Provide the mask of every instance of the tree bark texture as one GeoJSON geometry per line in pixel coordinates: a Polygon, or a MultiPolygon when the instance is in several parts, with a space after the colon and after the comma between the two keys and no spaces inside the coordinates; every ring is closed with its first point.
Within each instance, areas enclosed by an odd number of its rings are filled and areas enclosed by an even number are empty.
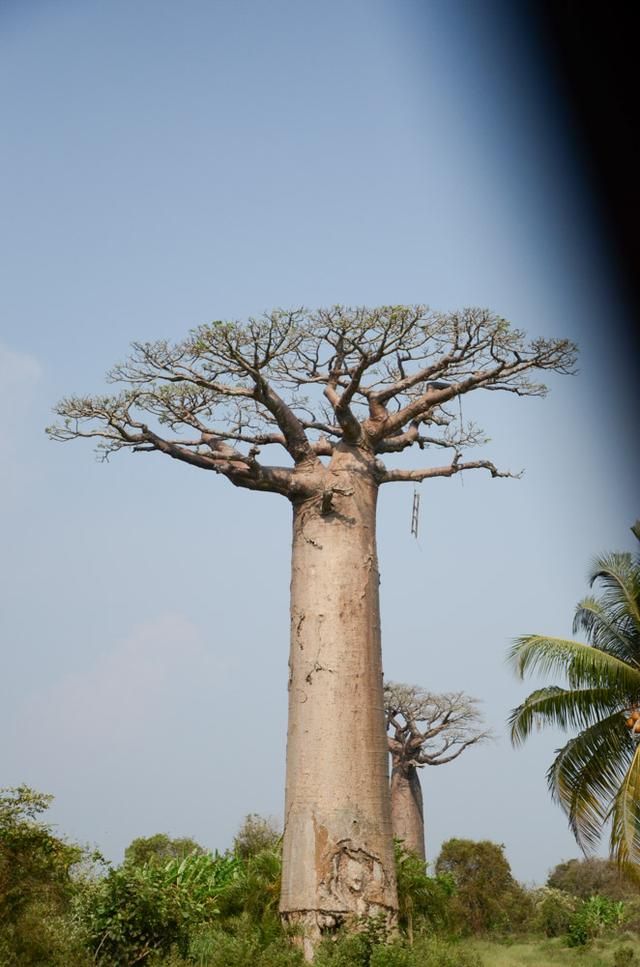
{"type": "Polygon", "coordinates": [[[388,755],[384,715],[379,606],[379,580],[375,532],[377,489],[373,458],[358,448],[341,445],[323,476],[322,486],[316,494],[294,503],[291,596],[291,644],[289,668],[289,711],[281,911],[286,922],[302,927],[307,958],[321,935],[356,917],[384,914],[391,928],[395,922],[397,904],[388,779],[388,755]]]}
{"type": "Polygon", "coordinates": [[[403,840],[404,847],[426,862],[423,797],[417,767],[394,761],[392,766],[391,789],[391,806],[393,834],[394,838],[403,840]]]}

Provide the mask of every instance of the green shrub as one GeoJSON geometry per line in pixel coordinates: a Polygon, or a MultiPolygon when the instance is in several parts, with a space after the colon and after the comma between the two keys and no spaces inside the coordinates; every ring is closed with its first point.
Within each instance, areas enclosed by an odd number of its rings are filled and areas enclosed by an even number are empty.
{"type": "Polygon", "coordinates": [[[169,861],[173,859],[180,861],[192,853],[203,855],[206,851],[196,842],[190,838],[180,838],[172,839],[166,834],[160,833],[147,837],[141,837],[134,839],[126,849],[124,857],[125,863],[141,866],[153,863],[157,865],[164,865],[169,861]]]}
{"type": "Polygon", "coordinates": [[[279,923],[278,909],[280,894],[282,861],[279,849],[266,849],[242,861],[234,859],[235,866],[234,875],[228,878],[222,889],[218,891],[217,903],[220,914],[223,918],[229,918],[248,915],[257,923],[263,924],[267,931],[274,920],[279,923]]]}
{"type": "Polygon", "coordinates": [[[343,933],[334,937],[325,939],[317,949],[314,961],[314,967],[369,967],[372,947],[370,938],[363,934],[349,934],[343,933]]]}
{"type": "Polygon", "coordinates": [[[562,891],[546,886],[537,891],[535,895],[535,911],[532,921],[532,927],[536,933],[542,933],[548,937],[562,936],[568,932],[572,918],[575,913],[578,902],[576,898],[562,891]]]}
{"type": "Polygon", "coordinates": [[[281,965],[297,964],[301,958],[285,944],[278,913],[281,867],[280,850],[264,850],[243,860],[231,855],[191,854],[182,860],[174,859],[162,866],[155,860],[141,866],[128,862],[110,871],[102,880],[88,887],[78,904],[78,915],[95,963],[122,967],[143,961],[150,964],[171,956],[176,963],[185,958],[191,963],[214,964],[246,964],[255,967],[267,956],[281,965]]]}
{"type": "Polygon", "coordinates": [[[12,926],[5,925],[0,932],[0,967],[90,967],[91,961],[83,942],[82,937],[68,912],[56,913],[47,903],[35,902],[25,907],[18,923],[12,926]]]}
{"type": "Polygon", "coordinates": [[[501,896],[501,914],[496,920],[491,929],[505,937],[516,934],[521,934],[531,929],[535,914],[534,892],[526,889],[515,880],[511,887],[501,896]]]}
{"type": "Polygon", "coordinates": [[[475,841],[459,839],[451,839],[444,843],[436,863],[436,873],[450,875],[455,883],[455,893],[451,901],[452,924],[458,934],[482,934],[490,931],[511,932],[522,928],[532,911],[532,905],[528,895],[512,876],[510,866],[504,854],[504,846],[487,841],[475,841]]]}
{"type": "Polygon", "coordinates": [[[580,904],[571,918],[568,931],[568,946],[582,946],[603,934],[606,930],[618,925],[622,922],[624,915],[624,903],[620,901],[613,901],[608,898],[595,895],[580,904]]]}
{"type": "Polygon", "coordinates": [[[371,951],[369,963],[369,967],[416,967],[416,963],[414,953],[412,949],[396,943],[387,945],[376,945],[371,951]]]}
{"type": "Polygon", "coordinates": [[[337,936],[324,940],[316,953],[314,967],[372,967],[413,967],[413,962],[408,956],[408,952],[401,942],[388,943],[388,934],[385,916],[360,919],[357,933],[348,933],[344,930],[339,932],[337,936]]]}
{"type": "Polygon", "coordinates": [[[0,790],[0,963],[5,967],[40,967],[45,964],[49,967],[78,967],[85,962],[81,940],[71,918],[71,905],[78,888],[72,876],[72,869],[85,856],[81,849],[54,836],[50,827],[39,818],[49,807],[53,797],[36,792],[25,786],[0,790]]]}
{"type": "Polygon", "coordinates": [[[280,848],[281,833],[275,820],[253,813],[246,816],[234,839],[233,848],[234,854],[241,859],[248,859],[265,850],[276,851],[280,848]]]}
{"type": "Polygon", "coordinates": [[[87,887],[79,899],[77,912],[95,963],[123,966],[144,960],[153,953],[168,953],[174,946],[181,955],[187,954],[191,933],[218,915],[217,897],[237,874],[240,863],[232,857],[207,854],[201,855],[192,854],[181,861],[172,860],[163,867],[154,862],[140,867],[126,863],[119,868],[110,870],[107,876],[100,881],[87,887]]]}
{"type": "Polygon", "coordinates": [[[451,925],[452,913],[451,898],[456,890],[454,879],[450,872],[444,872],[432,877],[427,874],[425,863],[412,852],[405,850],[401,842],[395,841],[395,852],[400,928],[412,940],[415,933],[432,933],[449,932],[451,925]]]}

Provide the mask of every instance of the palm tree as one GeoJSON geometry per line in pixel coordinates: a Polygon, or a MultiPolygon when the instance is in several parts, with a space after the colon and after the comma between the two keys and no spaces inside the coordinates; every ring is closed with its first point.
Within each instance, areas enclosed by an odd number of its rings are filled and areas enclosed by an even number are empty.
{"type": "MultiPolygon", "coordinates": [[[[572,632],[583,632],[588,643],[531,634],[516,639],[508,658],[521,678],[528,672],[564,673],[567,687],[550,685],[532,692],[519,707],[513,710],[509,720],[514,746],[524,741],[536,726],[551,725],[578,732],[557,754],[546,776],[552,796],[566,811],[572,831],[584,853],[598,842],[605,824],[611,821],[610,853],[621,864],[640,864],[640,556],[627,553],[610,553],[596,560],[589,582],[599,587],[600,595],[587,597],[577,604],[572,632]]],[[[640,541],[640,521],[631,530],[640,541]]]]}

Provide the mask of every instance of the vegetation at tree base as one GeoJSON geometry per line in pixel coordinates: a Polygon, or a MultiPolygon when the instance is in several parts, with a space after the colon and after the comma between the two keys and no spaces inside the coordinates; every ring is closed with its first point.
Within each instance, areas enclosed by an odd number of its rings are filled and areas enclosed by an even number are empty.
{"type": "Polygon", "coordinates": [[[169,953],[174,947],[182,955],[187,955],[194,925],[213,922],[218,914],[217,899],[237,871],[238,861],[231,857],[206,854],[192,854],[181,860],[172,859],[163,866],[154,861],[142,866],[125,863],[120,867],[110,869],[107,875],[79,894],[76,910],[95,963],[109,965],[138,963],[153,954],[169,953]]]}
{"type": "MultiPolygon", "coordinates": [[[[582,726],[582,731],[561,750],[551,772],[552,786],[567,807],[578,840],[593,842],[608,814],[613,818],[612,848],[619,862],[594,858],[559,862],[541,889],[525,889],[513,876],[502,844],[455,838],[443,843],[432,877],[423,859],[400,840],[395,841],[394,867],[398,902],[398,930],[391,926],[386,912],[360,916],[343,924],[329,923],[313,949],[315,967],[534,967],[578,963],[585,967],[638,967],[640,944],[640,880],[636,860],[640,803],[636,786],[640,713],[637,609],[640,589],[640,563],[629,555],[611,555],[598,561],[593,578],[605,586],[602,597],[585,599],[578,607],[576,625],[587,630],[591,645],[530,636],[520,639],[512,655],[522,673],[532,667],[566,668],[570,688],[547,687],[531,694],[512,716],[513,737],[526,737],[536,721],[582,726]],[[593,728],[603,741],[592,743],[593,728]]],[[[55,835],[43,817],[53,798],[24,786],[0,790],[0,967],[194,967],[302,967],[309,954],[304,924],[282,922],[279,912],[283,871],[282,838],[275,822],[253,813],[245,817],[231,851],[210,854],[193,840],[160,834],[133,839],[120,866],[55,835]]],[[[451,740],[461,748],[478,739],[474,709],[469,722],[463,697],[463,731],[451,740]]]]}
{"type": "MultiPolygon", "coordinates": [[[[199,845],[181,855],[193,841],[159,835],[133,840],[120,867],[110,865],[97,855],[56,837],[42,817],[52,798],[21,787],[0,792],[0,967],[210,967],[304,967],[304,956],[280,921],[278,903],[282,865],[281,844],[275,823],[253,814],[245,819],[236,837],[236,849],[223,854],[205,852],[199,845]]],[[[528,891],[514,880],[502,846],[454,838],[443,845],[433,877],[419,858],[396,841],[396,862],[399,902],[399,934],[390,935],[384,917],[363,918],[356,933],[338,932],[319,943],[314,960],[315,967],[488,967],[574,963],[570,945],[604,952],[598,960],[585,953],[582,966],[634,967],[633,953],[640,940],[640,918],[630,934],[640,903],[637,885],[627,881],[623,900],[602,894],[583,896],[592,882],[614,891],[619,885],[605,861],[597,871],[592,861],[560,863],[550,874],[549,882],[564,882],[565,891],[551,885],[528,891]],[[511,949],[523,959],[509,959],[511,949]]]]}
{"type": "Polygon", "coordinates": [[[448,934],[451,928],[452,914],[450,899],[456,890],[453,876],[449,873],[440,873],[433,877],[427,875],[425,863],[412,851],[406,850],[401,842],[396,839],[395,846],[396,869],[399,907],[399,925],[401,930],[405,931],[411,944],[414,938],[414,923],[423,930],[436,934],[448,934]]]}
{"type": "MultiPolygon", "coordinates": [[[[552,685],[533,691],[511,715],[511,733],[514,744],[522,742],[541,724],[579,731],[558,753],[547,774],[551,793],[567,812],[570,826],[580,846],[586,851],[599,841],[604,826],[610,822],[610,855],[636,872],[640,862],[640,556],[627,553],[611,553],[596,559],[590,581],[600,587],[600,595],[586,597],[576,607],[573,631],[585,633],[589,644],[539,635],[520,636],[511,650],[510,660],[521,677],[532,671],[564,674],[568,687],[552,685]]],[[[640,523],[631,528],[640,541],[640,523]]]]}

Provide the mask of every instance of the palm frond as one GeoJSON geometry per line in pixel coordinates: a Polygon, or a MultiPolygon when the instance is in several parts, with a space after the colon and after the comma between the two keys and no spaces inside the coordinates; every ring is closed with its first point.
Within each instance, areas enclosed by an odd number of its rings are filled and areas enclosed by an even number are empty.
{"type": "Polygon", "coordinates": [[[640,566],[630,553],[611,553],[599,557],[593,564],[590,575],[590,584],[598,583],[602,589],[601,603],[615,621],[620,621],[635,628],[636,633],[640,633],[640,566]]]}
{"type": "Polygon", "coordinates": [[[640,743],[637,743],[633,757],[619,791],[615,798],[611,812],[612,824],[610,842],[611,852],[621,865],[634,864],[640,874],[640,743]]]}
{"type": "Polygon", "coordinates": [[[615,711],[622,711],[622,705],[618,691],[607,688],[566,689],[555,686],[549,686],[532,692],[521,705],[512,711],[509,720],[512,744],[519,745],[526,739],[534,729],[549,725],[564,729],[571,728],[583,729],[610,715],[615,711]]]}
{"type": "MultiPolygon", "coordinates": [[[[585,597],[575,609],[573,633],[584,632],[589,643],[540,635],[524,635],[515,640],[507,658],[521,678],[532,671],[564,675],[568,687],[550,685],[533,692],[510,715],[511,738],[515,745],[525,741],[535,726],[549,725],[576,729],[579,733],[558,751],[546,777],[553,797],[566,811],[573,834],[584,852],[598,843],[604,826],[611,821],[610,850],[621,865],[634,872],[640,883],[640,745],[628,727],[626,713],[640,706],[640,557],[625,553],[610,553],[596,559],[590,577],[591,584],[598,584],[599,594],[585,597]]],[[[631,529],[640,540],[640,521],[631,529]]]]}
{"type": "Polygon", "coordinates": [[[516,639],[508,655],[507,659],[521,678],[528,672],[536,671],[544,674],[553,673],[564,674],[572,688],[602,688],[616,690],[623,699],[640,694],[640,668],[635,668],[613,655],[585,644],[571,640],[538,635],[525,635],[516,639]]]}
{"type": "Polygon", "coordinates": [[[548,785],[554,799],[559,802],[568,814],[570,827],[582,849],[587,851],[599,841],[603,826],[610,814],[613,802],[618,793],[627,773],[634,751],[634,744],[621,714],[616,712],[585,729],[567,743],[558,753],[547,774],[548,785]]]}
{"type": "Polygon", "coordinates": [[[574,617],[573,628],[574,634],[583,631],[592,646],[613,655],[621,660],[640,668],[640,636],[636,634],[627,626],[628,622],[617,620],[603,604],[601,600],[591,596],[585,598],[578,603],[574,617]]]}

